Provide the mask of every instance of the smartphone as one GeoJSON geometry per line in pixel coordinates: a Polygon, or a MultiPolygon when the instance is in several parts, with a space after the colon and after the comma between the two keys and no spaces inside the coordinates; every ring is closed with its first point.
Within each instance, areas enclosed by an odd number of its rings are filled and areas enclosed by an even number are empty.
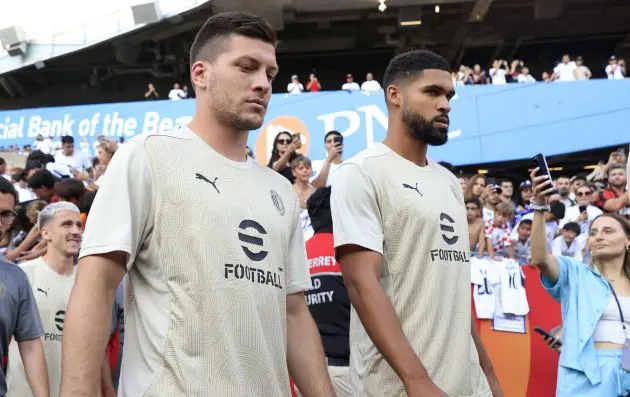
{"type": "Polygon", "coordinates": [[[335,146],[339,146],[343,144],[343,137],[337,135],[333,137],[333,141],[335,146]]]}
{"type": "Polygon", "coordinates": [[[579,212],[580,214],[584,213],[587,209],[587,205],[580,205],[579,208],[579,212]]]}
{"type": "MultiPolygon", "coordinates": [[[[549,171],[549,169],[546,158],[545,157],[542,153],[538,153],[533,159],[533,161],[539,169],[539,175],[547,175],[549,179],[549,180],[554,181],[553,180],[549,171]]],[[[558,193],[557,189],[553,188],[547,195],[549,196],[550,195],[558,193]]]]}
{"type": "Polygon", "coordinates": [[[559,346],[562,346],[562,343],[556,338],[551,335],[542,328],[540,327],[535,327],[534,330],[536,332],[549,340],[553,342],[559,346]]]}

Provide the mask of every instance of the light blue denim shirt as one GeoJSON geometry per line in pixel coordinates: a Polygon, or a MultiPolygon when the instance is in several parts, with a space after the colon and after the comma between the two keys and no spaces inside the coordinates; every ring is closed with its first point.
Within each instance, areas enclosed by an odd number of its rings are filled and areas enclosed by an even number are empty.
{"type": "Polygon", "coordinates": [[[571,382],[571,377],[576,375],[575,370],[583,373],[593,385],[598,384],[601,380],[597,354],[592,336],[603,313],[610,301],[612,294],[609,284],[598,272],[586,264],[569,257],[557,257],[560,269],[560,276],[555,284],[551,282],[541,275],[541,280],[545,288],[553,298],[561,304],[563,325],[562,338],[562,348],[559,362],[557,390],[565,390],[563,385],[571,382]]]}

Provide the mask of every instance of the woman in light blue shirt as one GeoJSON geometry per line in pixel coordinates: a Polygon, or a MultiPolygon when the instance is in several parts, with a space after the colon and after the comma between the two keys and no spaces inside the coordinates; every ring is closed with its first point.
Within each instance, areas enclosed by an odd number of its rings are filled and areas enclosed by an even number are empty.
{"type": "Polygon", "coordinates": [[[534,186],[533,206],[535,210],[531,235],[532,249],[531,262],[540,269],[542,283],[553,298],[561,303],[563,322],[563,342],[559,363],[556,397],[611,397],[626,396],[630,391],[630,371],[630,365],[621,365],[624,345],[630,336],[630,222],[621,216],[609,214],[600,215],[591,223],[587,245],[591,252],[592,264],[583,263],[572,258],[551,256],[547,250],[546,236],[543,212],[548,203],[545,193],[549,193],[551,185],[547,176],[535,176],[538,170],[534,170],[531,175],[534,186]]]}

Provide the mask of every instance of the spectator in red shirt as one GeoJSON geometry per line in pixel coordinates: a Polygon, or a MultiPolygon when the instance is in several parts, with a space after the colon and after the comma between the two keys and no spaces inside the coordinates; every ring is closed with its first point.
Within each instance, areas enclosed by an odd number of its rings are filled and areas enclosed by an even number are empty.
{"type": "Polygon", "coordinates": [[[614,164],[609,167],[608,174],[608,188],[601,191],[596,195],[596,200],[595,205],[601,209],[606,213],[616,213],[621,215],[630,220],[630,204],[629,193],[626,189],[627,179],[626,170],[624,166],[620,164],[614,164]]]}
{"type": "Polygon", "coordinates": [[[310,92],[319,92],[321,89],[321,85],[318,80],[318,79],[314,73],[310,73],[309,80],[306,87],[306,90],[310,92]]]}

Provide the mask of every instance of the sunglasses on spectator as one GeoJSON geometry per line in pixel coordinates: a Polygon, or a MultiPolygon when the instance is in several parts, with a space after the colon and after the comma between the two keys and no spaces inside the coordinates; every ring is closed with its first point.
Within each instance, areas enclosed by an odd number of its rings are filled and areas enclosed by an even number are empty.
{"type": "Polygon", "coordinates": [[[293,141],[290,139],[279,139],[276,141],[280,144],[289,144],[293,141]]]}
{"type": "Polygon", "coordinates": [[[5,225],[7,225],[12,224],[15,220],[17,216],[17,215],[14,211],[10,210],[3,210],[1,211],[0,212],[0,222],[5,225]]]}
{"type": "Polygon", "coordinates": [[[580,197],[587,196],[591,195],[592,193],[590,191],[586,192],[579,192],[579,190],[576,194],[576,196],[580,197]]]}

